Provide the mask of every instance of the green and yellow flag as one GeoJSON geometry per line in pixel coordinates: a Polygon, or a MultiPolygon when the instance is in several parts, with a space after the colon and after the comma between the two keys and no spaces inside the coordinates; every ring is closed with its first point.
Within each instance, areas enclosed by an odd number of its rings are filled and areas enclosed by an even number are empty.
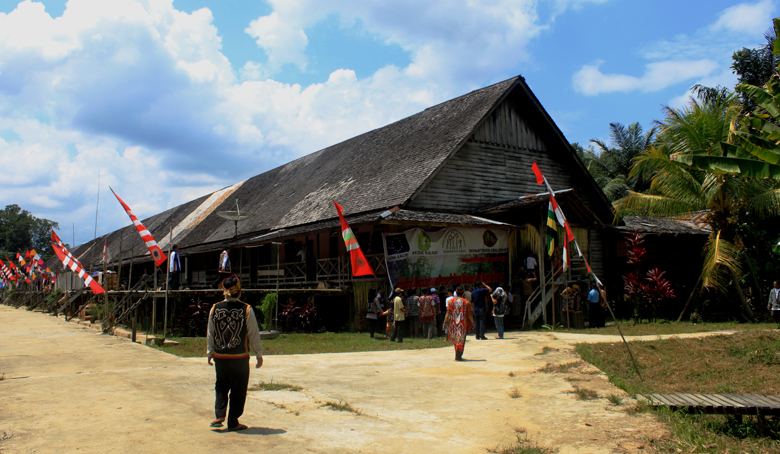
{"type": "Polygon", "coordinates": [[[552,256],[554,251],[555,245],[555,240],[558,236],[557,231],[557,226],[555,210],[552,201],[550,201],[548,206],[547,227],[547,250],[548,256],[552,256]]]}

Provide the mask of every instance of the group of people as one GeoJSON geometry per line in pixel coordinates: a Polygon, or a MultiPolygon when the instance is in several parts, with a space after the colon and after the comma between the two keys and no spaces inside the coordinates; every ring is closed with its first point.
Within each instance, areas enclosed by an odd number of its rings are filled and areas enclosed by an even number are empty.
{"type": "Polygon", "coordinates": [[[454,285],[450,287],[430,288],[404,290],[397,287],[393,292],[393,297],[386,305],[381,290],[370,289],[367,314],[370,327],[370,338],[376,338],[382,318],[386,316],[385,337],[391,341],[402,342],[405,336],[416,338],[423,337],[428,339],[445,335],[457,345],[462,344],[461,337],[465,340],[465,332],[474,331],[478,340],[486,339],[487,320],[488,312],[492,315],[497,332],[496,339],[502,339],[504,335],[504,317],[511,312],[512,294],[497,286],[495,290],[478,280],[473,286],[454,285]],[[452,314],[460,311],[465,311],[461,317],[452,314]]]}

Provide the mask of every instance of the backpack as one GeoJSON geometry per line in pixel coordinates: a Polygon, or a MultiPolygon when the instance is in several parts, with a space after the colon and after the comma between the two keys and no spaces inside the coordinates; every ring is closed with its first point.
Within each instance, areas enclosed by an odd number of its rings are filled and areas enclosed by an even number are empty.
{"type": "Polygon", "coordinates": [[[507,315],[509,312],[509,307],[507,303],[507,296],[505,295],[496,299],[496,303],[494,307],[494,312],[496,316],[507,315]]]}

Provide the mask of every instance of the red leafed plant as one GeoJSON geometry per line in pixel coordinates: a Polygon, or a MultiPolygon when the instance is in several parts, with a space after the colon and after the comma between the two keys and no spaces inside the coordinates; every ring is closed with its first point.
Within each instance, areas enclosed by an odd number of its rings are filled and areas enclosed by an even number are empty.
{"type": "Polygon", "coordinates": [[[655,319],[658,307],[664,301],[675,297],[671,284],[668,280],[663,277],[665,273],[658,268],[649,269],[643,278],[639,270],[640,264],[645,260],[647,252],[643,245],[644,241],[643,236],[636,231],[628,236],[627,242],[628,248],[627,255],[629,264],[635,265],[636,271],[630,272],[623,276],[625,297],[633,301],[635,309],[635,322],[644,318],[649,319],[655,319]]]}
{"type": "Polygon", "coordinates": [[[316,308],[313,304],[312,298],[308,298],[304,301],[296,301],[289,297],[288,303],[279,305],[282,309],[279,315],[286,320],[288,330],[301,330],[305,332],[312,332],[317,314],[316,308]]]}

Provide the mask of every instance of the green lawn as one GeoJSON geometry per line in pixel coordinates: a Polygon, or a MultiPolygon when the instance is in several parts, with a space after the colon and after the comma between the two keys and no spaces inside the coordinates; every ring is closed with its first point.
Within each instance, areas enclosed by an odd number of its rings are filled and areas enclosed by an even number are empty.
{"type": "MultiPolygon", "coordinates": [[[[382,336],[377,336],[377,339],[371,339],[367,333],[319,333],[315,334],[282,334],[276,339],[263,341],[263,355],[272,355],[305,354],[399,350],[404,350],[447,347],[452,345],[443,338],[425,339],[413,339],[405,338],[403,343],[391,342],[382,336]]],[[[184,357],[206,357],[206,338],[173,337],[168,339],[180,342],[177,346],[153,347],[165,352],[184,357]]]]}
{"type": "MultiPolygon", "coordinates": [[[[643,323],[634,325],[632,320],[619,320],[621,330],[625,336],[660,335],[705,332],[724,330],[737,331],[768,330],[776,328],[778,324],[770,323],[754,323],[722,322],[714,323],[668,322],[643,323]]],[[[619,335],[619,333],[613,322],[612,325],[603,328],[581,329],[575,329],[567,330],[559,327],[556,332],[566,332],[588,334],[619,335]]],[[[543,328],[541,328],[536,331],[545,332],[553,332],[543,328]]]]}
{"type": "MultiPolygon", "coordinates": [[[[631,394],[668,393],[780,394],[780,332],[773,330],[762,331],[747,330],[733,335],[719,335],[700,338],[635,341],[629,343],[640,368],[643,380],[633,371],[628,354],[623,343],[578,344],[577,350],[581,357],[606,373],[612,383],[631,394]]],[[[688,452],[697,453],[746,452],[751,453],[780,452],[780,418],[766,418],[765,436],[761,436],[756,417],[744,417],[741,422],[737,418],[718,415],[693,415],[643,408],[644,411],[653,411],[662,420],[669,423],[673,437],[655,442],[657,452],[688,452]]]]}

